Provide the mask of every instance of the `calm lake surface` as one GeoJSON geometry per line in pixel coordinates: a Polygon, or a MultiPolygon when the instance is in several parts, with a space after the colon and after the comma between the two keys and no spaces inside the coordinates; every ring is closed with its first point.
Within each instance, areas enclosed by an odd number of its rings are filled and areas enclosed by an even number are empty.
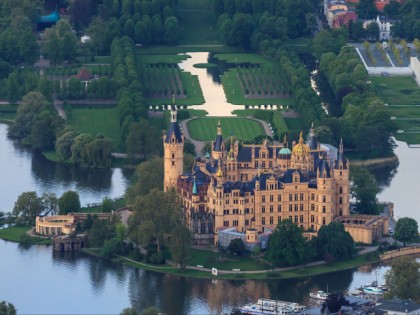
{"type": "MultiPolygon", "coordinates": [[[[119,314],[123,308],[132,306],[141,311],[150,306],[156,306],[169,314],[218,314],[228,312],[233,308],[261,297],[308,303],[308,292],[315,290],[343,291],[356,288],[377,278],[380,284],[384,282],[382,276],[390,267],[377,265],[325,275],[291,280],[284,279],[265,281],[216,281],[184,278],[139,270],[79,253],[69,254],[53,253],[51,246],[25,246],[0,240],[0,299],[13,303],[20,314],[119,314]]],[[[26,150],[7,138],[7,125],[0,125],[0,142],[1,204],[0,211],[10,211],[19,195],[24,191],[53,192],[59,195],[70,189],[78,190],[83,205],[101,201],[106,195],[113,198],[123,195],[133,172],[119,169],[99,170],[90,170],[49,162],[39,154],[26,150]]],[[[420,221],[420,186],[417,180],[420,176],[420,149],[410,149],[403,143],[398,142],[396,150],[400,163],[397,167],[384,168],[376,172],[376,177],[381,187],[380,201],[394,201],[396,217],[411,216],[420,221]]],[[[193,74],[200,73],[199,79],[205,91],[212,91],[209,95],[205,93],[206,104],[195,108],[206,109],[212,115],[230,115],[230,111],[242,106],[226,105],[234,108],[226,109],[218,103],[224,95],[221,86],[206,69],[190,68],[193,74]]],[[[208,53],[198,53],[188,60],[188,68],[195,63],[207,62],[208,53]]]]}

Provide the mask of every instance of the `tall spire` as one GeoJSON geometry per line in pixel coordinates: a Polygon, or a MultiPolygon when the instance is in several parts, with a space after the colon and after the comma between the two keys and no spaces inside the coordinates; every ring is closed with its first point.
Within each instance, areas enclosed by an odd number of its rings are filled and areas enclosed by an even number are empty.
{"type": "Polygon", "coordinates": [[[217,135],[222,135],[222,131],[221,122],[219,119],[217,129],[217,135]]]}
{"type": "Polygon", "coordinates": [[[193,187],[192,192],[193,194],[197,194],[198,192],[195,178],[194,176],[193,187]]]}
{"type": "Polygon", "coordinates": [[[173,95],[173,98],[171,106],[171,122],[177,122],[177,109],[175,103],[175,95],[173,95]]]}
{"type": "Polygon", "coordinates": [[[287,136],[287,134],[284,135],[283,143],[283,147],[286,148],[288,147],[287,136]]]}

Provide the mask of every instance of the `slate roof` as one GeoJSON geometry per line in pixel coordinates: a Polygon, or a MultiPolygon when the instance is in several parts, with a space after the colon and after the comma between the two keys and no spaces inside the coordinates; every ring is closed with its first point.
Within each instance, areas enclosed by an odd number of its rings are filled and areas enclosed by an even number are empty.
{"type": "Polygon", "coordinates": [[[293,181],[293,174],[296,170],[299,173],[300,177],[300,182],[308,182],[308,178],[303,175],[300,170],[292,169],[288,169],[284,174],[281,179],[281,182],[286,183],[292,183],[293,181]]]}
{"type": "Polygon", "coordinates": [[[331,178],[331,176],[330,167],[328,163],[328,160],[324,158],[322,158],[318,160],[317,167],[317,171],[319,171],[321,177],[323,177],[324,171],[326,174],[326,176],[324,177],[331,178]]]}
{"type": "Polygon", "coordinates": [[[174,134],[176,143],[182,143],[182,134],[180,130],[179,124],[176,122],[171,122],[168,129],[165,140],[165,143],[171,143],[172,134],[173,136],[174,134]]]}
{"type": "Polygon", "coordinates": [[[237,157],[238,162],[251,162],[252,160],[252,151],[251,147],[242,147],[239,151],[237,157]]]}
{"type": "Polygon", "coordinates": [[[217,135],[215,139],[213,147],[213,151],[221,152],[222,151],[222,147],[223,139],[222,135],[217,135]]]}
{"type": "Polygon", "coordinates": [[[420,310],[420,304],[418,304],[410,300],[403,300],[396,298],[392,298],[394,299],[379,299],[377,302],[377,306],[376,304],[375,309],[398,312],[407,313],[409,313],[418,310],[420,310]]]}
{"type": "Polygon", "coordinates": [[[227,181],[229,182],[225,182],[222,186],[223,186],[224,193],[229,193],[233,190],[238,190],[239,188],[239,194],[240,196],[244,196],[246,192],[250,192],[252,196],[253,195],[254,195],[255,182],[243,182],[239,181],[235,182],[227,181]]]}
{"type": "Polygon", "coordinates": [[[344,152],[342,152],[339,150],[337,154],[337,158],[335,162],[334,169],[339,169],[340,161],[343,165],[343,169],[347,169],[347,160],[344,154],[344,152]]]}

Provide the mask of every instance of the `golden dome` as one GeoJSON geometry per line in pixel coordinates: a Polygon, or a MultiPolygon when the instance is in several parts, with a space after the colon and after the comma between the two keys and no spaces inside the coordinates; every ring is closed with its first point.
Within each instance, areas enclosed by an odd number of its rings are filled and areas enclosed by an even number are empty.
{"type": "Polygon", "coordinates": [[[303,142],[302,132],[301,131],[300,136],[299,143],[294,146],[292,152],[294,155],[301,156],[308,156],[310,151],[310,147],[303,142]]]}
{"type": "Polygon", "coordinates": [[[216,175],[218,177],[223,177],[223,173],[221,169],[220,164],[216,175]]]}

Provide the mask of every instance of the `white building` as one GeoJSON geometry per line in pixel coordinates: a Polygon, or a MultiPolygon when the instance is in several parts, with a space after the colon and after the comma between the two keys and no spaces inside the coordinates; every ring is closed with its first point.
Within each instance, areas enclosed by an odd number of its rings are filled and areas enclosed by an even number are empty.
{"type": "Polygon", "coordinates": [[[388,40],[392,38],[391,33],[391,28],[393,24],[394,21],[387,19],[384,17],[377,16],[376,21],[379,27],[379,40],[388,40]]]}

